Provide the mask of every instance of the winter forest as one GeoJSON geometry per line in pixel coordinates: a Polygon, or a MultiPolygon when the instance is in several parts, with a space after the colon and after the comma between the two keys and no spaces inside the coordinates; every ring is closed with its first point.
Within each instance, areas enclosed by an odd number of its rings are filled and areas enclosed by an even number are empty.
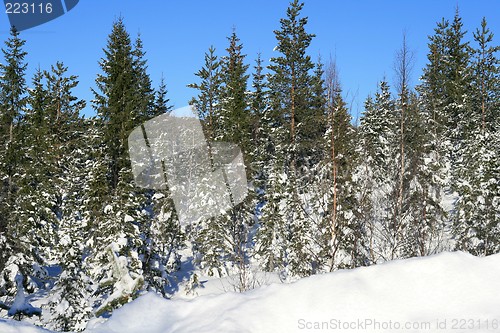
{"type": "Polygon", "coordinates": [[[78,84],[78,72],[57,61],[51,68],[39,68],[33,77],[26,77],[29,55],[22,49],[25,42],[14,26],[3,45],[0,69],[0,317],[12,317],[57,331],[82,331],[93,317],[110,317],[113,311],[150,290],[168,299],[177,294],[196,295],[204,277],[231,277],[231,291],[242,292],[265,284],[266,275],[285,283],[316,274],[379,264],[392,260],[459,250],[481,257],[500,252],[500,64],[498,43],[484,18],[475,31],[465,32],[459,10],[435,24],[434,34],[428,37],[427,63],[417,86],[409,85],[414,56],[404,37],[394,60],[395,82],[380,81],[375,94],[367,97],[359,122],[353,120],[334,60],[316,57],[307,51],[313,38],[322,38],[308,32],[307,19],[301,12],[304,4],[293,0],[280,22],[280,28],[275,31],[277,55],[267,63],[259,56],[250,59],[235,29],[225,44],[209,48],[204,55],[204,67],[193,70],[199,80],[191,84],[193,100],[208,142],[233,142],[243,150],[249,193],[244,201],[220,215],[188,225],[180,225],[169,190],[151,190],[135,187],[126,139],[133,129],[150,119],[172,111],[168,94],[168,77],[155,86],[148,73],[145,44],[127,32],[126,18],[115,20],[104,48],[91,104],[97,116],[84,118],[80,113],[87,103],[71,92],[78,84]]]}

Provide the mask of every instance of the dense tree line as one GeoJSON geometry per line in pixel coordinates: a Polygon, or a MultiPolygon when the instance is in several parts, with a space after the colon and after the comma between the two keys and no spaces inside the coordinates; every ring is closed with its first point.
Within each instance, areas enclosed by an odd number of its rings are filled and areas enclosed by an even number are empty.
{"type": "Polygon", "coordinates": [[[430,255],[445,250],[461,250],[482,256],[500,252],[500,121],[500,64],[492,32],[484,19],[469,41],[458,10],[452,20],[441,20],[429,40],[428,61],[417,88],[409,85],[414,56],[404,37],[395,59],[396,82],[381,81],[376,94],[367,98],[359,126],[354,125],[334,60],[314,62],[307,51],[315,35],[307,32],[307,18],[301,15],[303,4],[293,0],[275,33],[278,55],[265,64],[259,54],[251,70],[238,34],[233,30],[222,56],[211,46],[204,57],[204,65],[196,74],[198,82],[188,85],[195,91],[191,104],[196,108],[210,147],[220,141],[236,143],[243,151],[249,190],[247,199],[218,216],[181,227],[169,189],[155,190],[136,187],[128,154],[128,134],[141,123],[172,110],[163,78],[156,89],[149,75],[142,37],[131,38],[122,19],[115,21],[101,60],[92,104],[97,116],[86,119],[79,114],[87,103],[72,94],[79,81],[61,61],[45,70],[39,68],[27,83],[25,42],[14,27],[2,50],[4,58],[0,67],[0,270],[0,305],[5,309],[17,290],[16,277],[22,277],[22,287],[29,293],[45,290],[47,301],[38,323],[57,330],[82,330],[92,317],[104,316],[148,290],[169,297],[183,282],[187,292],[196,292],[199,274],[235,277],[235,290],[244,291],[259,284],[256,271],[275,272],[284,282],[313,274],[380,263],[391,259],[430,255]],[[188,277],[177,274],[187,260],[193,267],[188,277]]]}

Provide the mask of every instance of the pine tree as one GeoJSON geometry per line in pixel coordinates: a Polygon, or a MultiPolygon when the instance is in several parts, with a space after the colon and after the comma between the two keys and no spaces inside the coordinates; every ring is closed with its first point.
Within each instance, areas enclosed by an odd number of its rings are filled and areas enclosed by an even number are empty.
{"type": "Polygon", "coordinates": [[[460,195],[456,204],[456,214],[454,224],[454,233],[457,242],[456,249],[467,251],[478,256],[484,256],[498,253],[500,249],[500,226],[499,222],[500,211],[499,196],[500,190],[498,182],[500,166],[499,159],[500,136],[498,131],[481,133],[479,130],[465,149],[463,161],[467,168],[457,185],[460,195]]]}
{"type": "Polygon", "coordinates": [[[403,238],[403,246],[401,253],[401,257],[425,256],[449,249],[447,229],[447,214],[442,204],[445,193],[445,178],[446,172],[438,153],[434,149],[436,140],[432,132],[426,130],[431,127],[432,121],[421,100],[412,92],[409,96],[405,114],[405,134],[404,138],[405,154],[405,169],[403,181],[404,191],[402,208],[403,238]]]}
{"type": "MultiPolygon", "coordinates": [[[[220,137],[220,141],[234,143],[241,149],[246,170],[247,180],[252,180],[255,176],[254,171],[255,155],[253,149],[252,135],[254,116],[250,110],[247,87],[249,76],[247,72],[249,65],[243,63],[246,56],[242,52],[243,47],[234,30],[230,37],[228,37],[229,45],[226,49],[227,55],[222,58],[221,67],[222,76],[221,113],[218,121],[223,132],[220,137]]],[[[239,291],[243,291],[249,288],[248,282],[250,249],[249,245],[250,231],[254,223],[254,212],[256,204],[256,192],[249,190],[243,202],[233,206],[226,215],[222,215],[218,219],[226,235],[226,250],[229,260],[236,268],[238,279],[235,289],[239,291]]]]}
{"type": "Polygon", "coordinates": [[[86,143],[85,136],[87,123],[78,116],[86,103],[74,96],[72,90],[78,86],[78,76],[67,74],[68,68],[58,61],[50,70],[44,73],[46,80],[47,102],[45,117],[48,124],[47,137],[52,146],[51,153],[51,162],[55,171],[51,177],[50,188],[53,194],[55,205],[53,210],[57,220],[57,228],[54,235],[49,237],[56,246],[52,245],[54,255],[63,270],[51,293],[50,313],[55,317],[50,324],[53,329],[64,330],[82,330],[90,317],[91,308],[90,303],[89,278],[83,267],[83,258],[88,254],[85,245],[87,235],[88,220],[84,219],[84,201],[88,176],[87,169],[90,152],[86,143]]]}
{"type": "Polygon", "coordinates": [[[235,143],[242,149],[245,159],[246,165],[250,164],[250,147],[252,116],[248,109],[247,92],[247,83],[249,76],[247,72],[249,65],[244,64],[245,55],[241,53],[243,47],[234,30],[230,37],[228,37],[229,45],[226,50],[228,54],[221,60],[221,81],[222,85],[221,92],[221,109],[220,114],[217,119],[218,126],[224,129],[220,134],[218,140],[235,143]]]}
{"type": "Polygon", "coordinates": [[[53,181],[56,174],[55,156],[52,147],[51,129],[48,114],[49,93],[44,85],[42,72],[40,70],[34,75],[33,82],[34,87],[28,98],[29,107],[26,111],[22,128],[21,155],[19,166],[21,176],[18,182],[19,195],[16,201],[16,208],[13,213],[18,221],[23,221],[24,232],[28,237],[29,242],[45,260],[51,261],[52,254],[51,246],[58,241],[53,237],[56,233],[58,221],[56,193],[53,181]]]}
{"type": "MultiPolygon", "coordinates": [[[[170,190],[167,185],[167,188],[162,190],[151,190],[146,192],[147,202],[152,212],[151,216],[143,223],[141,236],[143,241],[143,247],[140,252],[141,259],[143,263],[143,271],[145,286],[145,290],[157,292],[166,297],[171,291],[172,281],[174,274],[180,267],[180,256],[179,251],[185,247],[185,232],[181,228],[170,190]]],[[[170,113],[173,108],[169,103],[166,86],[163,76],[156,92],[153,110],[153,116],[158,116],[170,113]]]]}
{"type": "Polygon", "coordinates": [[[267,268],[279,270],[301,276],[308,275],[313,271],[310,244],[309,230],[311,221],[304,200],[309,179],[306,171],[312,166],[314,148],[310,145],[318,135],[314,120],[319,109],[315,107],[313,89],[315,79],[311,72],[315,66],[306,52],[314,35],[306,32],[307,17],[299,17],[304,4],[294,0],[287,10],[287,18],[281,19],[281,29],[274,32],[278,43],[276,49],[282,56],[272,58],[269,68],[271,72],[268,77],[270,109],[269,126],[272,143],[272,164],[269,174],[269,186],[266,192],[266,204],[262,218],[262,222],[260,248],[267,268]]]}
{"type": "MultiPolygon", "coordinates": [[[[458,195],[460,200],[462,188],[463,170],[469,168],[464,164],[467,143],[471,138],[475,124],[474,107],[477,90],[473,89],[473,69],[471,65],[471,49],[468,42],[464,40],[465,33],[462,20],[457,9],[452,23],[443,19],[435,30],[435,35],[430,37],[429,52],[429,63],[424,70],[423,81],[422,85],[417,88],[420,93],[423,107],[421,111],[427,124],[432,124],[433,131],[428,134],[427,143],[428,151],[426,158],[434,170],[434,175],[426,177],[434,180],[434,201],[438,201],[443,191],[449,195],[458,195]]],[[[456,221],[458,211],[455,206],[452,210],[452,219],[456,221]]],[[[443,215],[437,205],[433,205],[441,219],[443,215]]],[[[426,216],[430,216],[428,212],[424,210],[426,216]]],[[[454,233],[459,229],[454,228],[454,233]]],[[[430,169],[427,173],[431,173],[430,169]]]]}

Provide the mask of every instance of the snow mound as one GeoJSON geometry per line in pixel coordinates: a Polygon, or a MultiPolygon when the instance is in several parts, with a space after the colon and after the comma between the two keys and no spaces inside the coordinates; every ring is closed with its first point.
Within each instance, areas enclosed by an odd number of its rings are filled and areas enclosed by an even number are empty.
{"type": "MultiPolygon", "coordinates": [[[[200,297],[190,301],[178,300],[169,301],[152,294],[145,295],[116,311],[109,321],[89,331],[93,333],[127,333],[146,332],[150,333],[185,332],[291,332],[302,331],[323,325],[323,329],[349,323],[348,331],[366,332],[372,329],[361,324],[371,321],[379,324],[382,331],[392,321],[393,327],[398,324],[400,331],[416,332],[420,331],[453,332],[454,320],[480,320],[468,332],[483,331],[488,319],[491,326],[494,320],[500,320],[500,255],[479,258],[463,253],[444,253],[430,257],[396,261],[380,265],[310,277],[289,285],[270,285],[242,294],[232,293],[200,297]],[[432,325],[426,330],[427,322],[432,325]],[[442,326],[446,319],[447,327],[442,326]]],[[[346,331],[339,327],[337,331],[346,331]]]]}
{"type": "Polygon", "coordinates": [[[21,322],[8,319],[4,319],[0,318],[0,332],[3,333],[51,333],[51,331],[46,330],[21,321],[21,322]]]}
{"type": "MultiPolygon", "coordinates": [[[[429,257],[395,261],[375,266],[347,270],[306,278],[291,284],[274,284],[240,294],[231,292],[223,294],[202,296],[192,300],[167,300],[151,293],[145,295],[115,311],[111,319],[86,330],[87,333],[131,333],[146,332],[150,333],[247,332],[302,332],[306,331],[375,332],[484,332],[498,330],[500,323],[500,254],[482,258],[459,252],[441,254],[429,257]]],[[[0,320],[0,333],[9,332],[9,324],[0,320]]],[[[14,332],[25,333],[37,332],[20,330],[14,332]]]]}

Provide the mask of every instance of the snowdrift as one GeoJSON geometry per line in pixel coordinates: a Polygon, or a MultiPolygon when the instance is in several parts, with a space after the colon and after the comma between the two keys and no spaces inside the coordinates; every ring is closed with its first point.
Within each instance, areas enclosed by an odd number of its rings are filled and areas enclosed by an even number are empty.
{"type": "MultiPolygon", "coordinates": [[[[149,333],[252,332],[305,332],[310,331],[373,332],[490,332],[500,330],[500,254],[482,258],[477,258],[461,252],[441,254],[429,257],[395,261],[376,266],[366,267],[310,277],[291,284],[274,284],[241,294],[231,293],[203,296],[190,300],[166,300],[153,294],[147,294],[117,310],[109,321],[87,328],[86,333],[132,333],[145,332],[149,333]]],[[[40,333],[45,332],[23,324],[0,320],[0,333],[40,333]]]]}

